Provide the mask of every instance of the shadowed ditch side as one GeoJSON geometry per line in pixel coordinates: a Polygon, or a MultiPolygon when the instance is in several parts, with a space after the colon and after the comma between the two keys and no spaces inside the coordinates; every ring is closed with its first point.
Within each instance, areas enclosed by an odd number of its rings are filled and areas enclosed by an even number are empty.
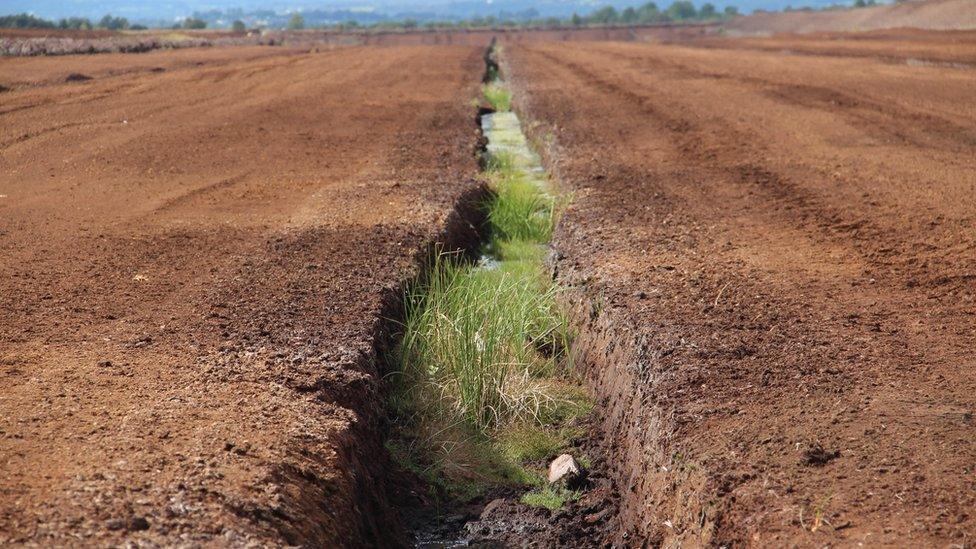
{"type": "MultiPolygon", "coordinates": [[[[409,284],[405,283],[384,292],[380,312],[372,329],[372,347],[340,349],[335,360],[344,364],[349,371],[363,374],[338,387],[334,379],[325,377],[313,384],[295,386],[296,391],[312,395],[317,400],[354,411],[357,418],[336,447],[340,454],[341,469],[331,478],[315,467],[280,466],[274,474],[279,483],[290,487],[281,499],[287,503],[269,513],[265,509],[253,507],[234,508],[240,516],[271,523],[289,545],[325,546],[338,543],[345,547],[391,547],[404,545],[407,533],[396,512],[395,499],[387,488],[386,479],[391,463],[383,447],[383,426],[384,394],[378,381],[383,373],[383,361],[395,344],[400,324],[394,319],[403,318],[403,296],[409,284]],[[335,506],[336,493],[344,498],[341,509],[335,506]],[[337,523],[343,530],[334,530],[337,523]]],[[[458,197],[440,232],[431,239],[432,243],[414,257],[415,272],[421,272],[430,259],[445,250],[476,249],[481,239],[479,228],[484,224],[482,206],[487,192],[484,184],[478,184],[458,197]]],[[[326,469],[326,461],[313,463],[326,469]]]]}

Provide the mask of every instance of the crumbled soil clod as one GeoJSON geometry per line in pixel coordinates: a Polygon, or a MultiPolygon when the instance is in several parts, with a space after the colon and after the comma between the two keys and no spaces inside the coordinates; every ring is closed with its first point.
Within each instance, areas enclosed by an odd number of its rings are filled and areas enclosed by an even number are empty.
{"type": "Polygon", "coordinates": [[[150,525],[147,519],[143,517],[131,517],[126,519],[120,518],[114,518],[106,521],[105,526],[108,530],[117,531],[141,531],[150,529],[150,525]]]}
{"type": "Polygon", "coordinates": [[[836,450],[830,451],[826,450],[819,444],[814,444],[807,449],[804,453],[804,463],[811,466],[821,466],[825,465],[832,460],[840,457],[840,451],[836,450]]]}

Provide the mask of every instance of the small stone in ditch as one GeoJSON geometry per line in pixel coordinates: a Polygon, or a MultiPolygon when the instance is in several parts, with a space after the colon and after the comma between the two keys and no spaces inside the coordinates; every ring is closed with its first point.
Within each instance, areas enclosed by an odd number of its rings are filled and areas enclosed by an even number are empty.
{"type": "Polygon", "coordinates": [[[581,476],[581,468],[572,456],[568,454],[562,454],[550,463],[547,479],[550,484],[556,483],[562,481],[569,483],[577,479],[581,476]]]}
{"type": "Polygon", "coordinates": [[[611,513],[611,509],[608,507],[599,511],[592,513],[588,515],[584,516],[584,522],[591,524],[595,524],[601,522],[611,513]]]}

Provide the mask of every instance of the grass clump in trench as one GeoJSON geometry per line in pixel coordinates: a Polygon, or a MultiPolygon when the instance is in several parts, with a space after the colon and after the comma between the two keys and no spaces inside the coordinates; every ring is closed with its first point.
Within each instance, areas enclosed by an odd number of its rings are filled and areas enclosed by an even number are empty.
{"type": "Polygon", "coordinates": [[[484,85],[482,90],[486,100],[493,109],[498,112],[506,112],[510,110],[511,106],[511,94],[508,89],[496,83],[490,83],[484,85]]]}
{"type": "Polygon", "coordinates": [[[542,263],[527,259],[502,261],[496,268],[475,268],[448,255],[437,258],[425,282],[417,284],[407,296],[404,336],[397,353],[398,370],[394,379],[393,408],[398,435],[391,451],[399,462],[450,496],[468,500],[494,485],[539,485],[542,472],[529,466],[558,454],[575,434],[568,426],[591,409],[586,395],[568,379],[562,357],[569,337],[566,319],[555,306],[556,287],[544,277],[542,263]]]}
{"type": "Polygon", "coordinates": [[[487,205],[487,215],[491,232],[489,251],[499,256],[500,260],[530,260],[540,263],[544,260],[547,244],[551,238],[558,218],[567,200],[557,198],[545,192],[541,185],[545,183],[519,167],[516,157],[512,153],[500,152],[491,155],[487,164],[489,184],[492,194],[487,205]]]}
{"type": "Polygon", "coordinates": [[[492,268],[478,267],[447,254],[437,257],[424,280],[415,285],[406,296],[404,334],[394,358],[397,366],[392,393],[395,435],[388,447],[400,464],[420,475],[443,496],[469,501],[495,486],[530,486],[525,503],[553,508],[575,497],[564,489],[548,488],[544,475],[547,460],[564,451],[572,438],[578,436],[577,420],[592,409],[588,397],[574,381],[564,353],[570,338],[567,320],[556,305],[557,287],[547,275],[543,262],[556,218],[557,202],[517,169],[513,159],[499,156],[488,163],[492,196],[487,204],[491,235],[487,251],[498,261],[492,268]]]}
{"type": "Polygon", "coordinates": [[[527,505],[546,508],[553,511],[557,510],[563,507],[567,502],[579,499],[581,491],[570,490],[561,486],[545,485],[525,493],[521,498],[521,502],[527,505]]]}
{"type": "Polygon", "coordinates": [[[447,413],[483,433],[512,422],[536,420],[560,404],[548,388],[548,377],[555,373],[555,361],[539,354],[539,348],[562,348],[566,335],[565,322],[554,306],[555,288],[542,280],[541,272],[526,262],[503,264],[493,269],[473,268],[449,256],[441,256],[432,267],[427,280],[416,287],[408,297],[405,332],[400,351],[400,374],[406,383],[404,396],[415,402],[421,400],[425,410],[447,413]]]}

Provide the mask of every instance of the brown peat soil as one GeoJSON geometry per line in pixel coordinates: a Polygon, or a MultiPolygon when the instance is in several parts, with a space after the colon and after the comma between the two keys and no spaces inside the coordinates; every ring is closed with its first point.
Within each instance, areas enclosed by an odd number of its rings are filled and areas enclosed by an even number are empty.
{"type": "MultiPolygon", "coordinates": [[[[211,67],[256,60],[267,57],[277,57],[309,53],[309,47],[298,48],[258,46],[187,48],[171,50],[160,49],[137,54],[125,53],[106,53],[91,55],[42,56],[11,57],[0,59],[0,85],[9,90],[63,83],[72,75],[81,75],[91,78],[100,78],[140,72],[159,73],[177,69],[211,67]]],[[[1,96],[4,105],[11,101],[10,96],[1,96]]]]}
{"type": "MultiPolygon", "coordinates": [[[[976,530],[976,478],[974,346],[976,342],[976,70],[976,42],[971,32],[887,31],[732,39],[713,36],[710,27],[501,32],[502,66],[521,116],[557,181],[575,197],[556,233],[553,265],[580,334],[574,348],[599,404],[592,437],[579,443],[596,464],[592,487],[565,511],[552,513],[501,500],[479,517],[490,538],[535,546],[641,545],[970,545],[976,530]]],[[[0,58],[0,530],[0,543],[50,545],[161,544],[359,546],[393,545],[407,540],[394,505],[410,499],[382,447],[381,350],[402,289],[438,240],[451,247],[472,236],[473,200],[479,193],[475,107],[489,33],[384,33],[298,47],[222,47],[83,56],[0,58]]]]}
{"type": "MultiPolygon", "coordinates": [[[[612,43],[506,45],[507,71],[524,117],[535,122],[534,131],[559,182],[576,196],[555,237],[557,276],[569,287],[582,335],[578,344],[602,406],[606,459],[617,468],[621,529],[614,539],[625,545],[672,543],[732,545],[969,545],[976,531],[976,447],[974,443],[976,295],[976,71],[889,63],[904,54],[894,40],[873,56],[851,58],[714,48],[612,43]]],[[[958,49],[976,52],[971,39],[958,49]]]]}
{"type": "Polygon", "coordinates": [[[976,68],[976,31],[970,30],[936,32],[913,29],[894,29],[856,33],[824,32],[805,34],[779,34],[774,36],[731,38],[710,36],[702,37],[694,41],[695,45],[725,49],[757,50],[781,54],[869,58],[878,61],[917,66],[946,66],[950,68],[976,68]]]}
{"type": "Polygon", "coordinates": [[[731,34],[801,33],[825,31],[857,32],[870,30],[902,28],[929,29],[933,30],[972,29],[976,26],[976,6],[969,0],[910,0],[902,2],[884,3],[869,7],[853,9],[829,9],[814,11],[801,9],[781,12],[759,12],[733,19],[725,26],[731,34]]]}
{"type": "MultiPolygon", "coordinates": [[[[399,299],[398,286],[417,270],[419,256],[456,220],[456,203],[479,187],[474,153],[478,140],[471,100],[479,94],[483,47],[353,48],[317,54],[263,56],[229,49],[163,52],[116,58],[121,75],[65,84],[51,78],[0,94],[0,469],[0,543],[35,543],[42,546],[134,543],[356,545],[402,539],[386,505],[378,471],[384,466],[377,426],[383,403],[377,393],[375,345],[386,302],[399,299]],[[147,60],[170,71],[124,71],[147,60]],[[203,55],[202,66],[184,63],[203,55]]],[[[29,60],[40,66],[59,63],[66,71],[102,75],[109,55],[29,60]]],[[[22,63],[22,59],[0,59],[0,73],[22,63]]]]}

